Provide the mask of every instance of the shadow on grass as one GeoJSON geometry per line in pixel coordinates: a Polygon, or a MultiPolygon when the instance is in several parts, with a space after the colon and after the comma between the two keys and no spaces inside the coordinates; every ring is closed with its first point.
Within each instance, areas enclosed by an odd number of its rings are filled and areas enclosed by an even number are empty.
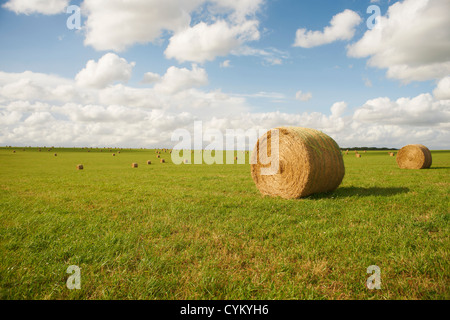
{"type": "Polygon", "coordinates": [[[450,169],[450,167],[431,167],[427,169],[430,170],[431,168],[431,170],[435,169],[439,170],[437,169],[450,169]]]}
{"type": "Polygon", "coordinates": [[[383,196],[387,197],[409,192],[409,189],[404,187],[386,187],[388,188],[376,187],[367,188],[359,187],[341,187],[334,191],[335,192],[321,193],[312,195],[307,198],[316,199],[329,198],[356,197],[379,196],[383,196]]]}

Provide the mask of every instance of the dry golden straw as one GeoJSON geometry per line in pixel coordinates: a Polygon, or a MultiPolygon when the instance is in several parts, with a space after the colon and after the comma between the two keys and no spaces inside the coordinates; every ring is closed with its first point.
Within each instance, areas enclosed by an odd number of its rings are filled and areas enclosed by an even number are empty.
{"type": "Polygon", "coordinates": [[[271,154],[271,131],[269,131],[259,139],[251,155],[251,175],[257,187],[262,194],[290,199],[304,197],[315,193],[335,190],[341,183],[345,173],[343,158],[338,145],[331,137],[317,130],[297,127],[278,127],[279,137],[279,165],[276,175],[261,175],[261,168],[271,168],[270,160],[271,154]]]}
{"type": "Polygon", "coordinates": [[[132,163],[132,168],[137,168],[138,166],[138,164],[136,163],[132,163]]]}
{"type": "Polygon", "coordinates": [[[426,147],[420,144],[414,144],[405,146],[398,151],[396,160],[400,169],[421,169],[430,168],[432,163],[432,158],[430,150],[426,147]]]}
{"type": "Polygon", "coordinates": [[[356,154],[357,159],[358,158],[361,158],[361,155],[360,154],[356,154]]]}

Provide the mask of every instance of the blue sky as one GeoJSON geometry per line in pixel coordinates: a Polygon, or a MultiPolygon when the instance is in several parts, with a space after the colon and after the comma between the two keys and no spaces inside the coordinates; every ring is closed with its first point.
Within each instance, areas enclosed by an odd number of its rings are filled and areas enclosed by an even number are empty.
{"type": "MultiPolygon", "coordinates": [[[[273,0],[245,0],[249,7],[237,7],[235,2],[224,0],[205,1],[192,0],[188,9],[182,8],[191,20],[186,23],[168,10],[177,10],[179,1],[148,1],[140,10],[131,8],[128,14],[136,14],[136,25],[124,24],[115,8],[116,0],[104,3],[105,10],[91,1],[76,1],[60,0],[59,7],[50,8],[31,0],[0,1],[0,71],[4,73],[0,80],[0,115],[3,119],[0,144],[51,144],[52,137],[59,137],[54,144],[72,145],[74,141],[82,145],[95,145],[99,140],[109,145],[130,143],[134,146],[170,146],[170,131],[180,127],[190,127],[195,119],[204,121],[207,126],[232,126],[244,129],[286,125],[310,126],[328,133],[342,146],[363,145],[398,147],[408,143],[422,143],[437,148],[449,148],[449,71],[448,16],[433,25],[427,24],[434,14],[449,6],[447,1],[433,0],[422,6],[417,0],[393,1],[320,0],[315,1],[273,0]],[[171,124],[155,138],[142,140],[122,134],[129,125],[138,131],[135,119],[123,123],[123,118],[104,117],[114,104],[137,113],[141,112],[143,121],[138,127],[154,126],[154,118],[171,124]],[[78,99],[33,96],[29,88],[19,89],[28,94],[19,94],[16,88],[6,87],[14,80],[20,85],[27,82],[51,92],[55,89],[41,74],[68,80],[78,99]],[[101,78],[109,77],[103,85],[75,78],[91,59],[97,64],[106,54],[113,54],[112,62],[127,61],[117,66],[118,74],[104,75],[90,72],[101,78]],[[131,93],[115,101],[79,98],[82,91],[96,96],[107,90],[126,90],[159,101],[167,106],[148,106],[144,103],[136,103],[131,93]],[[175,74],[192,71],[176,91],[162,84],[158,90],[158,82],[142,83],[143,75],[148,72],[159,75],[161,84],[170,67],[175,74]],[[365,11],[371,5],[378,5],[385,20],[381,39],[365,25],[371,15],[365,11]],[[69,30],[65,24],[69,16],[64,9],[71,4],[80,5],[82,30],[69,30]],[[184,39],[188,31],[210,43],[203,48],[189,48],[189,41],[175,43],[175,38],[184,39]],[[224,33],[224,41],[237,42],[227,47],[214,46],[214,33],[210,40],[207,30],[217,25],[216,34],[224,33]],[[111,35],[121,32],[123,28],[135,28],[126,37],[132,42],[123,49],[117,49],[122,44],[111,35]],[[334,16],[342,14],[341,22],[324,42],[317,45],[334,16]],[[165,21],[154,21],[151,11],[174,19],[176,27],[158,27],[165,21]],[[310,47],[295,46],[297,29],[305,28],[303,40],[314,44],[310,47]],[[93,105],[98,112],[88,118],[69,116],[93,105]],[[437,54],[409,54],[425,46],[434,47],[436,42],[437,54]],[[403,20],[406,24],[415,21],[424,25],[423,29],[396,26],[393,22],[403,20]],[[36,135],[23,136],[21,128],[29,127],[34,122],[36,135]],[[115,122],[122,130],[112,133],[99,127],[110,125],[115,122]],[[346,104],[333,116],[331,107],[337,103],[346,104]],[[227,96],[216,101],[211,97],[216,91],[227,96]],[[313,31],[319,32],[314,41],[306,36],[313,31]],[[14,102],[33,105],[14,109],[14,102]],[[54,130],[59,127],[72,129],[55,134],[54,130]],[[436,117],[422,116],[437,109],[436,117]],[[196,68],[201,70],[195,79],[190,79],[196,68]],[[147,30],[159,32],[156,37],[146,34],[147,30]],[[79,135],[80,127],[92,133],[79,135]],[[442,38],[430,39],[438,30],[442,38]],[[183,121],[172,120],[184,112],[183,121]],[[36,102],[46,103],[46,107],[35,107],[36,102]],[[173,50],[172,58],[167,54],[170,45],[173,50]],[[196,31],[203,23],[205,32],[196,31]],[[164,3],[173,2],[173,6],[165,8],[164,3]],[[356,132],[365,127],[366,131],[361,135],[356,132]],[[206,53],[207,59],[196,59],[206,53]],[[27,70],[36,75],[21,74],[27,70]],[[345,34],[346,39],[339,39],[339,34],[345,34]],[[100,10],[111,12],[105,16],[100,10]],[[355,134],[347,134],[350,127],[355,134]],[[90,37],[92,45],[85,43],[90,37]],[[188,83],[198,83],[191,88],[188,83]],[[406,111],[405,119],[400,115],[406,111]]],[[[137,7],[140,1],[132,0],[137,7]]]]}

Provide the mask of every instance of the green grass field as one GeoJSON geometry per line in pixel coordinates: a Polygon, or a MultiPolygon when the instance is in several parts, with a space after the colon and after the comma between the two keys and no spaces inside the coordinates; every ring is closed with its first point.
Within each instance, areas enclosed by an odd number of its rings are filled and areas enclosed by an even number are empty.
{"type": "Polygon", "coordinates": [[[396,160],[384,151],[367,152],[358,160],[352,152],[344,156],[346,173],[343,183],[335,192],[315,195],[298,200],[262,197],[252,181],[249,165],[173,165],[169,153],[161,155],[168,163],[159,163],[154,150],[123,150],[113,158],[108,150],[57,149],[39,152],[34,148],[0,148],[0,299],[446,299],[450,298],[449,231],[450,151],[432,151],[433,166],[426,170],[402,170],[397,167],[396,160]],[[81,267],[81,290],[70,290],[65,286],[69,275],[65,272],[70,264],[81,267]],[[381,268],[381,290],[370,290],[366,287],[367,269],[372,264],[381,268]],[[84,170],[76,170],[76,164],[84,164],[84,170]],[[131,168],[131,162],[138,162],[139,168],[131,168]]]}

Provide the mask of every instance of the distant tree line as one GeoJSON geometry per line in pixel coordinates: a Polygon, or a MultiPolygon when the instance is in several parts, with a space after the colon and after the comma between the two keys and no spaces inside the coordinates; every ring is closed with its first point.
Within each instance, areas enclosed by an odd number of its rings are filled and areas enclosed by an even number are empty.
{"type": "Polygon", "coordinates": [[[395,150],[399,150],[396,148],[380,147],[381,148],[375,147],[352,147],[348,148],[339,148],[344,151],[349,150],[365,150],[380,151],[395,150]]]}

